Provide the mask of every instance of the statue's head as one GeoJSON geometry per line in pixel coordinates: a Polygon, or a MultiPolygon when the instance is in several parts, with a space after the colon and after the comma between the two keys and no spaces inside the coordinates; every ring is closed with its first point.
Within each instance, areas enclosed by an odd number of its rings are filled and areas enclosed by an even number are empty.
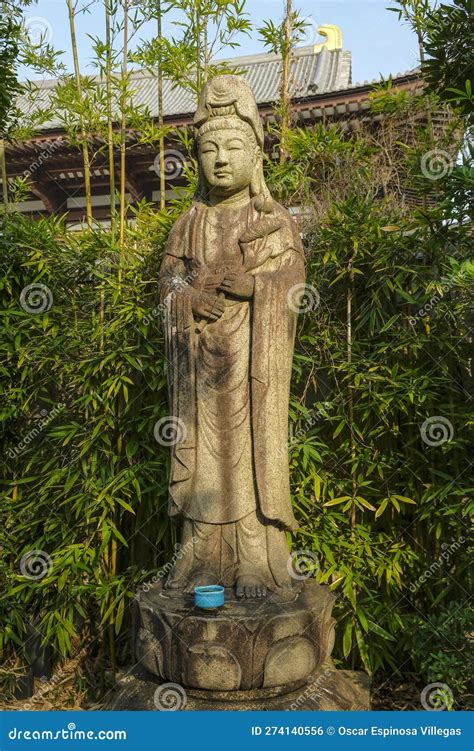
{"type": "Polygon", "coordinates": [[[251,89],[245,79],[234,75],[220,75],[210,80],[202,90],[194,120],[195,136],[199,166],[199,180],[196,197],[207,202],[210,192],[220,199],[240,192],[248,187],[250,196],[261,196],[262,203],[270,196],[263,175],[263,130],[255,98],[251,89]]]}

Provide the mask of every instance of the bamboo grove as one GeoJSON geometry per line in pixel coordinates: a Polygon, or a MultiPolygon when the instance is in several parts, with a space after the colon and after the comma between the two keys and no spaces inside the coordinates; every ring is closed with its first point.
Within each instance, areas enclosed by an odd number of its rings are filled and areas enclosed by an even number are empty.
{"type": "MultiPolygon", "coordinates": [[[[434,70],[424,92],[399,94],[388,81],[373,92],[371,104],[380,126],[359,127],[350,137],[334,125],[305,131],[294,127],[284,76],[277,123],[268,136],[283,144],[278,159],[266,162],[267,178],[276,196],[288,205],[298,205],[307,258],[308,292],[299,321],[290,412],[289,450],[294,507],[302,528],[288,544],[312,562],[312,574],[338,594],[336,660],[338,666],[366,669],[380,687],[408,679],[416,686],[439,680],[451,687],[454,707],[467,701],[469,674],[469,508],[472,495],[472,173],[469,141],[471,89],[441,97],[434,70]],[[451,162],[440,180],[422,169],[426,153],[451,154],[451,162]],[[435,113],[446,114],[442,130],[432,125],[435,113]]],[[[152,581],[177,550],[176,533],[166,514],[168,451],[154,439],[154,424],[167,414],[166,363],[156,292],[157,268],[172,220],[191,202],[196,170],[190,150],[187,189],[156,208],[143,202],[131,209],[126,202],[127,133],[131,128],[157,147],[162,187],[164,138],[180,137],[163,124],[163,77],[196,91],[207,77],[224,68],[214,57],[252,28],[243,2],[203,0],[123,4],[104,0],[105,38],[94,40],[97,71],[107,84],[102,95],[80,68],[75,27],[77,7],[67,0],[75,72],[67,76],[53,48],[23,49],[25,59],[60,76],[54,106],[64,114],[64,128],[83,156],[87,217],[82,232],[68,232],[61,217],[31,221],[14,210],[25,186],[10,185],[1,219],[0,248],[2,299],[1,390],[3,449],[0,674],[3,696],[11,700],[21,686],[58,671],[69,660],[75,660],[77,690],[86,703],[104,696],[119,668],[132,662],[130,651],[134,591],[152,581]],[[111,225],[107,229],[93,223],[88,179],[99,134],[112,164],[119,153],[120,170],[110,169],[111,225]],[[155,72],[159,121],[134,108],[130,72],[136,64],[155,72]],[[42,284],[51,297],[40,313],[31,314],[19,304],[24,288],[42,284]],[[47,572],[40,580],[27,577],[19,564],[31,550],[47,553],[47,572]],[[159,35],[168,12],[178,7],[184,20],[172,39],[159,35]],[[158,34],[152,41],[133,43],[145,19],[154,21],[158,34]]],[[[290,3],[285,3],[285,16],[279,28],[270,22],[259,31],[268,47],[283,54],[283,72],[304,26],[290,3]]],[[[417,30],[421,53],[430,42],[430,15],[423,2],[405,0],[394,9],[417,30]]],[[[37,124],[3,117],[2,141],[25,138],[37,124]]]]}

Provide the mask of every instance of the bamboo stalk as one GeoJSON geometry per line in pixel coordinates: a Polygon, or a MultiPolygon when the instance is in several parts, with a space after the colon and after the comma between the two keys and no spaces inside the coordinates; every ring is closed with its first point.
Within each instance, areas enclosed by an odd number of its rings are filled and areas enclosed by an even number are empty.
{"type": "MultiPolygon", "coordinates": [[[[355,541],[356,512],[357,510],[355,499],[357,492],[357,479],[355,471],[356,448],[354,434],[354,385],[350,379],[348,390],[348,406],[351,452],[352,503],[350,510],[351,540],[355,541]]],[[[348,263],[349,279],[346,302],[347,308],[347,364],[350,366],[352,362],[353,338],[352,324],[353,312],[354,282],[354,275],[353,266],[356,249],[354,246],[354,252],[348,263]]],[[[351,663],[353,670],[355,666],[356,651],[353,647],[356,623],[355,612],[352,617],[351,656],[351,663]]],[[[355,582],[353,581],[351,586],[354,594],[354,602],[357,602],[357,587],[355,582]]]]}
{"type": "MultiPolygon", "coordinates": [[[[159,141],[159,169],[160,191],[160,208],[163,212],[165,208],[166,202],[165,160],[165,146],[164,137],[161,133],[159,141]]],[[[164,122],[163,99],[163,79],[161,53],[160,51],[158,60],[157,79],[158,119],[158,126],[162,132],[164,122]]],[[[162,15],[161,0],[157,0],[157,29],[158,39],[161,39],[162,31],[162,15]]]]}
{"type": "MultiPolygon", "coordinates": [[[[354,466],[356,455],[356,450],[353,425],[354,415],[354,402],[353,393],[354,387],[352,381],[349,383],[348,396],[348,404],[351,450],[351,463],[352,491],[353,499],[351,509],[351,527],[353,531],[356,524],[356,512],[355,497],[357,493],[357,480],[355,475],[354,466]]],[[[350,367],[352,361],[352,349],[353,345],[352,326],[352,315],[354,278],[353,263],[354,259],[352,256],[348,264],[349,278],[349,284],[347,289],[346,312],[347,342],[347,362],[350,367]]]]}
{"type": "Polygon", "coordinates": [[[208,76],[209,61],[210,55],[209,51],[208,28],[208,15],[204,13],[203,30],[203,40],[204,54],[204,58],[203,75],[204,73],[203,81],[204,85],[207,82],[208,76]]]}
{"type": "MultiPolygon", "coordinates": [[[[111,665],[111,669],[114,676],[117,670],[116,650],[115,643],[115,613],[113,608],[109,617],[108,631],[109,647],[111,665]]],[[[117,543],[116,539],[112,539],[110,545],[110,562],[109,573],[111,577],[115,577],[117,572],[117,543]]],[[[114,525],[116,522],[116,515],[114,511],[114,525]]]]}
{"type": "Polygon", "coordinates": [[[92,230],[92,211],[91,196],[90,165],[89,152],[87,142],[87,137],[82,109],[83,100],[82,91],[82,87],[75,29],[75,15],[72,0],[66,0],[68,9],[69,23],[74,67],[76,88],[81,108],[79,114],[79,118],[84,169],[84,181],[86,201],[86,216],[88,229],[92,230]]]}
{"type": "Polygon", "coordinates": [[[120,147],[120,213],[119,236],[120,249],[121,249],[119,265],[119,281],[121,281],[122,275],[122,270],[123,252],[125,237],[125,214],[126,210],[125,201],[126,171],[126,114],[125,110],[128,62],[128,0],[123,0],[124,17],[123,38],[122,82],[121,103],[120,147]]]}
{"type": "Polygon", "coordinates": [[[105,58],[106,91],[107,105],[107,130],[108,152],[109,174],[110,208],[110,221],[111,243],[113,246],[115,238],[115,226],[116,222],[115,211],[115,178],[114,155],[113,132],[112,107],[112,59],[111,22],[110,0],[104,0],[105,4],[106,47],[105,58]]]}
{"type": "MultiPolygon", "coordinates": [[[[418,44],[420,60],[420,63],[423,69],[425,61],[425,53],[422,30],[423,26],[422,21],[423,21],[419,5],[418,0],[415,0],[414,14],[415,28],[418,44]]],[[[426,111],[427,115],[427,127],[430,139],[432,142],[434,139],[432,116],[430,106],[427,101],[427,107],[426,111]]]]}
{"type": "MultiPolygon", "coordinates": [[[[119,291],[121,286],[123,269],[123,253],[125,238],[125,213],[126,209],[125,202],[126,170],[126,114],[125,110],[128,62],[128,0],[124,0],[123,4],[124,14],[123,39],[123,52],[121,82],[122,86],[121,99],[120,150],[120,217],[119,232],[120,254],[118,271],[119,291]]],[[[112,673],[116,673],[115,624],[115,614],[112,609],[109,619],[108,630],[109,648],[112,673]]],[[[109,560],[109,574],[114,577],[117,572],[117,542],[115,538],[110,541],[109,560]]],[[[117,438],[117,456],[120,457],[122,452],[122,436],[119,432],[117,438]]],[[[121,425],[120,419],[122,412],[122,404],[119,400],[117,412],[119,431],[121,425]]],[[[114,509],[113,518],[114,527],[117,523],[117,515],[114,509]]]]}
{"type": "MultiPolygon", "coordinates": [[[[112,672],[115,676],[117,666],[115,640],[115,611],[113,608],[109,617],[108,630],[109,648],[112,672]]],[[[120,462],[123,451],[123,439],[121,431],[122,425],[121,419],[124,405],[123,398],[119,396],[117,408],[117,425],[116,454],[120,462]]],[[[109,546],[108,561],[109,565],[108,570],[110,577],[115,577],[117,573],[117,560],[118,550],[117,539],[113,537],[110,542],[109,546]]],[[[112,513],[112,520],[114,528],[118,526],[117,507],[115,507],[112,513]]]]}
{"type": "Polygon", "coordinates": [[[281,101],[281,121],[280,144],[280,163],[284,163],[287,158],[287,149],[286,151],[287,136],[290,125],[289,81],[291,45],[291,36],[292,30],[291,26],[292,4],[292,0],[286,0],[286,9],[284,21],[284,39],[282,49],[282,60],[283,66],[282,70],[281,93],[280,97],[281,101]]]}
{"type": "Polygon", "coordinates": [[[8,213],[10,208],[9,204],[8,193],[8,183],[6,162],[5,143],[4,138],[0,138],[0,168],[2,179],[3,206],[5,213],[8,213]]]}
{"type": "Polygon", "coordinates": [[[201,85],[201,75],[200,52],[200,40],[199,17],[199,11],[196,5],[194,20],[195,24],[196,44],[196,68],[197,88],[199,92],[201,85]]]}

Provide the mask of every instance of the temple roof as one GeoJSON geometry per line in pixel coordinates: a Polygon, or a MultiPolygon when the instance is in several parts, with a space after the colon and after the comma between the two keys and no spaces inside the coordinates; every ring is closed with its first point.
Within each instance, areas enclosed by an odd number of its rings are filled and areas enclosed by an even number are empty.
{"type": "MultiPolygon", "coordinates": [[[[291,67],[290,88],[292,122],[295,127],[312,127],[319,123],[332,123],[349,132],[358,128],[360,123],[370,121],[375,128],[382,115],[371,110],[370,95],[381,84],[381,79],[353,84],[351,78],[351,52],[343,50],[338,27],[325,26],[317,31],[328,39],[325,43],[296,49],[291,67]]],[[[6,143],[7,172],[10,180],[28,175],[30,196],[16,209],[32,216],[48,214],[65,214],[68,225],[81,227],[84,219],[84,168],[81,150],[69,137],[60,118],[56,117],[43,125],[33,136],[21,142],[6,143]]],[[[176,188],[185,183],[184,171],[176,165],[184,165],[189,157],[174,132],[186,130],[191,125],[196,102],[193,94],[166,81],[164,87],[165,122],[173,126],[171,134],[165,140],[166,197],[174,197],[176,188]]],[[[276,123],[275,102],[279,100],[282,65],[281,56],[265,53],[236,57],[225,60],[229,67],[245,76],[254,90],[264,127],[276,123]]],[[[129,125],[126,135],[127,149],[126,189],[128,199],[132,204],[144,198],[153,204],[160,200],[156,145],[140,141],[140,132],[129,125]]],[[[108,157],[101,134],[91,134],[91,144],[94,148],[90,171],[94,220],[108,221],[110,213],[110,186],[108,157]]],[[[131,76],[134,91],[133,104],[146,106],[152,118],[157,116],[157,79],[151,72],[134,71],[131,76]]],[[[34,82],[36,90],[32,98],[26,95],[20,106],[25,112],[31,104],[37,109],[46,106],[57,81],[34,82]]],[[[393,87],[397,90],[413,91],[422,86],[417,69],[393,76],[393,87]]],[[[114,168],[118,176],[120,169],[118,149],[114,152],[114,168]]],[[[274,155],[270,128],[266,145],[268,152],[274,155]]],[[[98,85],[105,85],[97,78],[98,85]]]]}
{"type": "MultiPolygon", "coordinates": [[[[349,87],[351,83],[351,52],[343,49],[330,49],[324,45],[311,45],[295,49],[290,71],[290,95],[292,99],[302,99],[349,87]]],[[[219,62],[225,62],[246,78],[254,91],[258,105],[274,103],[279,97],[282,64],[281,55],[262,53],[248,56],[233,57],[219,62]]],[[[181,87],[174,86],[169,80],[165,80],[163,93],[164,103],[164,116],[171,118],[187,116],[195,110],[196,100],[193,93],[181,87]]],[[[134,90],[132,99],[135,106],[146,105],[152,117],[157,116],[157,87],[156,76],[147,71],[137,71],[131,75],[131,86],[134,90]]],[[[58,81],[50,80],[39,83],[34,103],[38,108],[47,106],[50,94],[58,81]]],[[[47,130],[62,126],[58,120],[52,120],[43,124],[41,130],[47,130]]],[[[21,98],[18,106],[22,107],[21,98]]]]}

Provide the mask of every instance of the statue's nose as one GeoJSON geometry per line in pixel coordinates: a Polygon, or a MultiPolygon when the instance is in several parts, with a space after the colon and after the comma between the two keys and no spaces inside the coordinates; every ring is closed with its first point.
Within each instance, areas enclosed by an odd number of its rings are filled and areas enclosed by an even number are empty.
{"type": "Polygon", "coordinates": [[[220,166],[228,164],[228,155],[226,151],[224,150],[219,150],[216,157],[216,166],[220,166]]]}

